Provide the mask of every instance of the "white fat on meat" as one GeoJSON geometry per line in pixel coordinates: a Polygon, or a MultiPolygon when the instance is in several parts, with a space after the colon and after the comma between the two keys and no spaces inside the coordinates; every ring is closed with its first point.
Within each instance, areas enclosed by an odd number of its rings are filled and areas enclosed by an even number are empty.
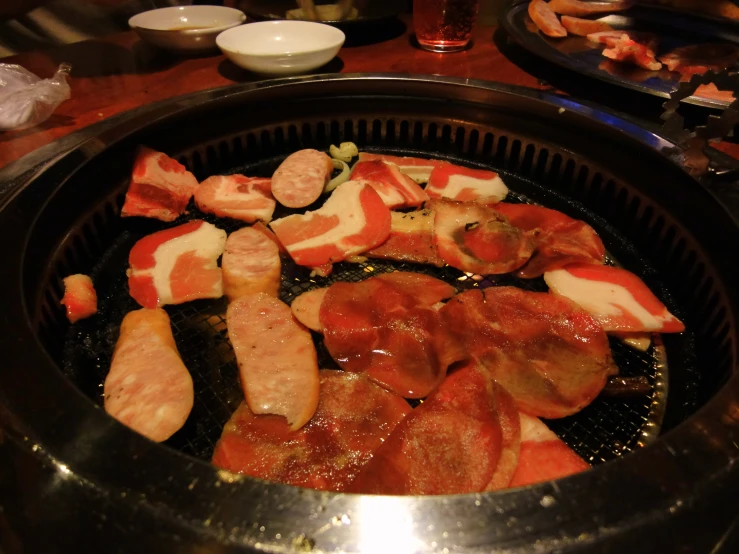
{"type": "Polygon", "coordinates": [[[438,191],[441,196],[455,199],[464,189],[470,189],[477,193],[480,198],[495,198],[499,201],[503,200],[507,195],[509,190],[500,177],[498,176],[491,180],[485,179],[480,179],[463,175],[452,175],[445,186],[441,188],[434,187],[432,190],[438,191]]]}

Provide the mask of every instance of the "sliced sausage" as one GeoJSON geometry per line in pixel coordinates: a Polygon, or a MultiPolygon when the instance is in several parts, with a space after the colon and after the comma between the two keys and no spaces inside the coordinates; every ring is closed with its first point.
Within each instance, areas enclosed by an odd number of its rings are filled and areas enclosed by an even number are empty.
{"type": "Polygon", "coordinates": [[[292,313],[298,321],[310,329],[317,332],[323,332],[323,327],[320,322],[320,308],[327,290],[327,288],[318,288],[303,293],[294,299],[291,306],[292,313]]]}
{"type": "Polygon", "coordinates": [[[275,199],[286,207],[297,208],[308,206],[318,199],[329,180],[333,170],[333,166],[331,160],[327,154],[311,149],[296,151],[285,159],[272,176],[272,193],[275,199]]]}
{"type": "Polygon", "coordinates": [[[225,249],[222,260],[223,286],[224,292],[231,301],[241,296],[262,292],[277,297],[281,281],[281,263],[277,244],[262,231],[250,227],[246,227],[231,233],[226,240],[225,249]]]}

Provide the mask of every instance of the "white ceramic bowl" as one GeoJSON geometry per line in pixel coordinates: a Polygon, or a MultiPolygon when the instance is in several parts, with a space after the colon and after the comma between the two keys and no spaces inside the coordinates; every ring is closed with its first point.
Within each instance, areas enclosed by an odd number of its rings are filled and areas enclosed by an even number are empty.
{"type": "Polygon", "coordinates": [[[241,67],[263,75],[294,75],[304,73],[322,66],[334,58],[344,43],[345,33],[334,27],[316,22],[286,21],[267,21],[247,24],[221,33],[217,38],[217,45],[232,62],[241,67]]]}
{"type": "Polygon", "coordinates": [[[240,10],[220,6],[194,5],[192,6],[170,7],[152,10],[135,15],[129,19],[129,26],[145,41],[163,49],[184,53],[192,53],[216,49],[216,37],[222,32],[242,24],[247,18],[240,10]]]}

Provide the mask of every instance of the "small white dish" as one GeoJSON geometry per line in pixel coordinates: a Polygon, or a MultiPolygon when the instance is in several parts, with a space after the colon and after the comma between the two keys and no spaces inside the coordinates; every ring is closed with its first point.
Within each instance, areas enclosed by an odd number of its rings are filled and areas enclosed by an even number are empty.
{"type": "Polygon", "coordinates": [[[129,18],[129,25],[144,41],[161,48],[182,53],[195,53],[216,49],[216,36],[224,31],[242,24],[246,19],[245,14],[239,10],[221,6],[194,5],[190,6],[170,7],[147,11],[129,18]]]}
{"type": "Polygon", "coordinates": [[[263,75],[295,75],[308,72],[327,63],[337,55],[345,40],[345,34],[335,27],[315,22],[282,20],[284,21],[267,21],[247,24],[221,33],[216,40],[218,46],[227,57],[238,66],[263,75]]]}

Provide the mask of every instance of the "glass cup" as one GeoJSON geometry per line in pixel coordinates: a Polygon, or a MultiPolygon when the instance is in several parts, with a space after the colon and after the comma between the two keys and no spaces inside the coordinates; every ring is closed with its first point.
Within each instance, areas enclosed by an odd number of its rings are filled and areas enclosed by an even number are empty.
{"type": "Polygon", "coordinates": [[[479,0],[414,0],[413,7],[413,14],[416,37],[420,46],[424,49],[435,52],[453,52],[463,50],[469,43],[479,7],[479,0]]]}

